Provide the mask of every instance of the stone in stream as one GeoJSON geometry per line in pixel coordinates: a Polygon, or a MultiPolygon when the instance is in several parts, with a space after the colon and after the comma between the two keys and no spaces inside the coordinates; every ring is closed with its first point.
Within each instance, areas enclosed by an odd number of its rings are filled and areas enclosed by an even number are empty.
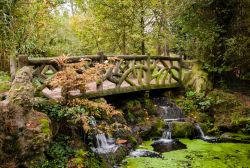
{"type": "Polygon", "coordinates": [[[152,146],[154,149],[154,151],[161,153],[167,152],[175,150],[186,149],[186,145],[177,140],[169,139],[160,139],[158,140],[153,142],[152,146]]]}

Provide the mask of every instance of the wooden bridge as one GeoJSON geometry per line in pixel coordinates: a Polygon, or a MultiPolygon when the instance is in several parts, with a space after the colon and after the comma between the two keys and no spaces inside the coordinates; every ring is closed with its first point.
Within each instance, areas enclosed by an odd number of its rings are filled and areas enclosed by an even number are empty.
{"type": "MultiPolygon", "coordinates": [[[[71,91],[71,95],[74,97],[79,97],[79,96],[88,98],[99,97],[117,94],[156,89],[176,88],[181,86],[182,72],[182,59],[179,57],[151,56],[149,55],[127,55],[105,56],[102,52],[97,55],[85,56],[71,57],[67,57],[67,63],[74,63],[78,62],[83,58],[88,58],[88,64],[87,68],[93,67],[95,63],[106,63],[110,58],[114,58],[112,64],[115,65],[106,70],[106,71],[102,77],[101,80],[93,82],[87,84],[87,88],[86,92],[82,93],[78,90],[71,91]]],[[[33,66],[35,70],[34,74],[34,78],[38,79],[42,83],[50,76],[56,73],[61,70],[54,58],[30,58],[26,56],[19,56],[19,67],[28,66],[33,66]]],[[[61,92],[59,88],[52,90],[45,88],[43,91],[46,96],[56,99],[61,97],[61,92]]]]}

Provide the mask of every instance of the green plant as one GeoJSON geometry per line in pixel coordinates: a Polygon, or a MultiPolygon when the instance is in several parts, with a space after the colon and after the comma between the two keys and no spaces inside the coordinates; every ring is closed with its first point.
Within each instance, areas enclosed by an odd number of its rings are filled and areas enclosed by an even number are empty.
{"type": "Polygon", "coordinates": [[[205,94],[204,92],[198,93],[197,93],[193,91],[188,91],[187,93],[186,91],[185,97],[181,99],[178,99],[176,102],[183,110],[185,113],[189,113],[194,111],[207,112],[208,112],[211,107],[217,103],[214,98],[206,95],[205,94]]]}
{"type": "Polygon", "coordinates": [[[3,82],[10,81],[10,77],[8,73],[1,71],[0,72],[0,82],[3,82]]]}
{"type": "Polygon", "coordinates": [[[54,139],[49,148],[45,153],[46,153],[48,159],[44,161],[42,161],[37,165],[33,165],[33,168],[66,168],[68,163],[69,159],[75,155],[75,151],[71,148],[69,146],[68,142],[70,139],[71,138],[65,135],[61,134],[60,134],[54,139]]]}

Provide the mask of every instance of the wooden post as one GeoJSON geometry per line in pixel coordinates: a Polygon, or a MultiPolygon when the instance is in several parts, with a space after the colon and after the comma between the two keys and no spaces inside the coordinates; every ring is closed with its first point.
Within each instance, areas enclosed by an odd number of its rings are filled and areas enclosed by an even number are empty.
{"type": "Polygon", "coordinates": [[[149,85],[150,84],[151,76],[150,63],[150,55],[148,52],[147,56],[147,60],[146,64],[148,69],[147,68],[146,80],[146,84],[149,85]]]}
{"type": "Polygon", "coordinates": [[[18,58],[18,67],[19,69],[25,66],[28,66],[29,64],[28,56],[26,55],[19,55],[18,58]]]}
{"type": "Polygon", "coordinates": [[[104,63],[105,57],[103,52],[98,52],[97,54],[99,57],[99,63],[104,63]]]}
{"type": "MultiPolygon", "coordinates": [[[[103,85],[102,78],[98,81],[96,81],[96,89],[99,90],[103,90],[103,85]]],[[[98,59],[99,63],[104,63],[104,59],[105,60],[103,52],[99,52],[96,54],[100,57],[98,59]]]]}
{"type": "Polygon", "coordinates": [[[180,55],[180,60],[178,61],[179,71],[179,82],[181,85],[182,81],[182,58],[180,55]]]}

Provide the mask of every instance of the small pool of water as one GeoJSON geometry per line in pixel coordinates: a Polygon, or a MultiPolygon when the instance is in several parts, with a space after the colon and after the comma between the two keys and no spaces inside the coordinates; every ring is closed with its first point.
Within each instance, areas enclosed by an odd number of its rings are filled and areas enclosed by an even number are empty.
{"type": "MultiPolygon", "coordinates": [[[[184,149],[168,152],[161,153],[164,158],[151,158],[147,157],[127,158],[127,163],[123,168],[167,168],[165,167],[172,168],[181,168],[185,167],[196,168],[214,168],[243,167],[247,168],[250,167],[250,144],[234,143],[210,143],[200,140],[196,140],[182,139],[179,141],[188,147],[184,149]]],[[[151,145],[153,141],[148,141],[143,143],[139,148],[142,149],[152,150],[153,152],[153,147],[151,145]]]]}
{"type": "Polygon", "coordinates": [[[164,139],[160,139],[155,141],[152,143],[153,150],[160,153],[169,152],[175,150],[185,149],[186,147],[186,145],[182,143],[178,140],[176,140],[170,139],[172,140],[164,139]]]}

